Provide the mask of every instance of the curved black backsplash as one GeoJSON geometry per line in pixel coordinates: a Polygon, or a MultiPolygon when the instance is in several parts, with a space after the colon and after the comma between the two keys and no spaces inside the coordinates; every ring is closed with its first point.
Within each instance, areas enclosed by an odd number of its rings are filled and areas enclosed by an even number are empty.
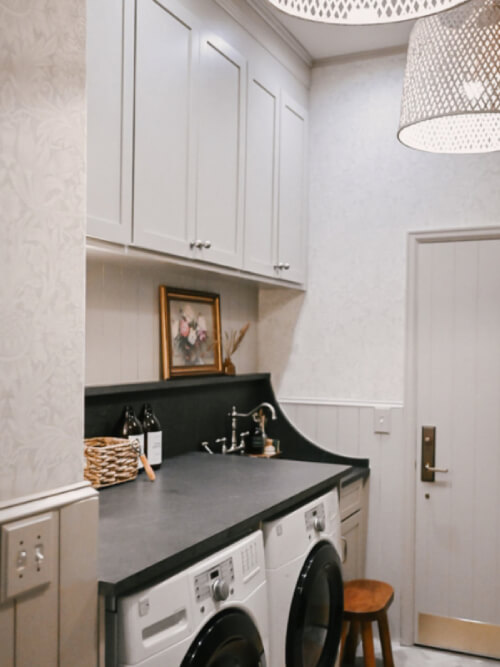
{"type": "MultiPolygon", "coordinates": [[[[233,376],[210,376],[179,379],[147,383],[94,387],[87,387],[85,394],[85,437],[118,435],[125,405],[132,405],[137,415],[141,414],[144,403],[150,403],[162,425],[164,458],[199,450],[201,441],[209,441],[211,447],[216,438],[227,437],[230,443],[231,427],[229,413],[233,405],[241,412],[247,412],[265,400],[276,407],[277,421],[267,421],[266,431],[268,436],[281,441],[282,458],[327,463],[336,463],[368,468],[368,460],[335,454],[325,450],[305,438],[289,421],[277,401],[272,387],[270,373],[233,376]]],[[[251,420],[238,419],[238,432],[252,428],[251,420]]]]}

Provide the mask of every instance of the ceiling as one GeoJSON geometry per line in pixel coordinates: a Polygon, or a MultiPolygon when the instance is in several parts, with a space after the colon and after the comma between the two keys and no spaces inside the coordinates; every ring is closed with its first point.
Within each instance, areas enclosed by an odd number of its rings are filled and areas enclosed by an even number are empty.
{"type": "Polygon", "coordinates": [[[269,13],[283,25],[302,45],[309,53],[314,61],[352,53],[403,46],[407,44],[410,31],[413,26],[414,21],[376,26],[346,26],[332,25],[294,18],[278,10],[265,0],[253,0],[251,4],[259,6],[264,11],[269,13]]]}

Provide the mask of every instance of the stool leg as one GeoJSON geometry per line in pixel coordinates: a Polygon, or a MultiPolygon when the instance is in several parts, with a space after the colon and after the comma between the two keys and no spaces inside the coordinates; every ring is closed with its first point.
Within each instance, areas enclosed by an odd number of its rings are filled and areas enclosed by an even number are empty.
{"type": "Polygon", "coordinates": [[[393,659],[389,628],[387,615],[385,611],[382,611],[378,618],[378,622],[380,638],[384,662],[384,667],[394,667],[394,663],[393,659]]]}
{"type": "Polygon", "coordinates": [[[342,622],[341,640],[340,643],[339,654],[338,665],[341,666],[342,664],[345,648],[347,633],[349,626],[349,622],[345,618],[342,622]]]}
{"type": "Polygon", "coordinates": [[[372,628],[370,621],[362,621],[362,637],[363,645],[364,661],[365,667],[376,667],[374,650],[372,628]]]}
{"type": "Polygon", "coordinates": [[[350,627],[346,642],[345,653],[345,660],[346,664],[350,665],[354,665],[355,661],[355,657],[358,640],[359,632],[359,621],[351,620],[350,627]]]}

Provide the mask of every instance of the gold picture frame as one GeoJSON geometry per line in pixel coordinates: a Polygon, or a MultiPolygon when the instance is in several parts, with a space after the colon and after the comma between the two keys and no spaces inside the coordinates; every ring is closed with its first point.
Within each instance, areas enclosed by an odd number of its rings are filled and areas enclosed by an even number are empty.
{"type": "Polygon", "coordinates": [[[172,288],[160,285],[160,312],[162,379],[209,374],[222,374],[221,330],[220,317],[220,297],[216,294],[172,288]]]}

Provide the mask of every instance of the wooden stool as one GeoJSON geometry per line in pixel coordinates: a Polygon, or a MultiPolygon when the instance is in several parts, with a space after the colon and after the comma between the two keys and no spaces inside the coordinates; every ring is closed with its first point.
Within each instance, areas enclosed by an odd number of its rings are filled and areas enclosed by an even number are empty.
{"type": "Polygon", "coordinates": [[[387,611],[394,598],[394,590],[389,584],[372,580],[360,579],[346,582],[344,586],[344,609],[339,664],[341,665],[345,654],[346,664],[354,664],[359,632],[361,628],[365,667],[376,667],[372,631],[372,622],[377,620],[382,648],[384,667],[394,667],[387,615],[387,611]],[[349,634],[346,633],[350,624],[349,634]]]}

